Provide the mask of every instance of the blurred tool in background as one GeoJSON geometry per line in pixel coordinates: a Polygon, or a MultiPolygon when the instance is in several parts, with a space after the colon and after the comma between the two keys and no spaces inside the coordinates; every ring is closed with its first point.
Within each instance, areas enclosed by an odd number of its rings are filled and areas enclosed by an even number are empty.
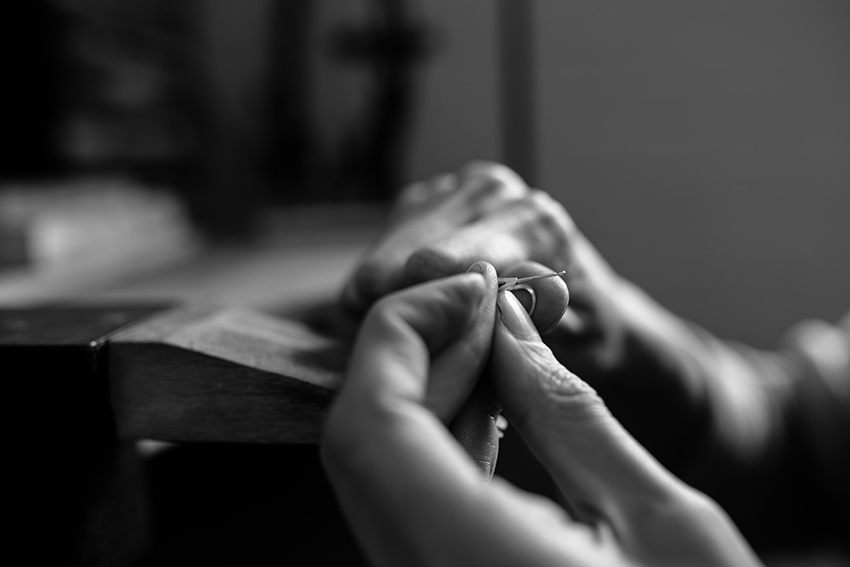
{"type": "Polygon", "coordinates": [[[5,9],[2,60],[6,76],[2,112],[8,151],[0,164],[0,181],[118,173],[146,183],[168,186],[186,201],[193,216],[213,237],[245,230],[255,210],[270,205],[388,200],[403,178],[407,140],[415,103],[415,70],[431,50],[431,42],[413,1],[369,0],[342,9],[307,0],[239,3],[155,0],[130,0],[118,3],[101,0],[42,0],[11,5],[5,9]],[[328,89],[339,88],[340,81],[323,81],[321,75],[346,74],[345,95],[352,100],[336,118],[333,132],[326,128],[328,89]],[[235,95],[222,86],[237,65],[259,66],[235,95]],[[240,52],[229,57],[220,52],[235,45],[240,52]]]}

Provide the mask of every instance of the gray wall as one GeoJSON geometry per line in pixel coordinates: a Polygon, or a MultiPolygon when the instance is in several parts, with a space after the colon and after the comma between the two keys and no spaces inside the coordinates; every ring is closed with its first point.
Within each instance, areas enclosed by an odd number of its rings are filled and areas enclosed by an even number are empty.
{"type": "MultiPolygon", "coordinates": [[[[541,187],[555,195],[616,268],[674,310],[723,335],[768,347],[776,344],[783,330],[798,319],[812,315],[834,320],[850,307],[850,98],[850,4],[839,0],[774,0],[691,2],[672,0],[640,1],[536,1],[538,173],[541,187]]],[[[411,177],[421,177],[477,157],[499,157],[493,1],[428,1],[428,17],[444,32],[443,51],[424,76],[424,95],[412,159],[411,177]]]]}

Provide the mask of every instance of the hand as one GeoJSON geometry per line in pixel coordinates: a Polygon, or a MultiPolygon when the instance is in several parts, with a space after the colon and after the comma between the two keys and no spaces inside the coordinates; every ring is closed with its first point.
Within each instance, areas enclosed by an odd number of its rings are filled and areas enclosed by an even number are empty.
{"type": "MultiPolygon", "coordinates": [[[[329,417],[322,451],[328,474],[350,523],[371,559],[378,565],[430,564],[443,565],[758,565],[756,558],[718,507],[665,472],[613,419],[593,390],[561,366],[546,348],[519,302],[506,292],[498,298],[502,319],[495,322],[491,368],[494,386],[511,419],[547,467],[573,505],[580,522],[551,501],[521,491],[497,478],[486,486],[474,463],[445,428],[446,416],[439,416],[431,407],[454,407],[470,388],[469,380],[454,380],[456,367],[444,362],[443,353],[453,351],[471,329],[486,328],[494,306],[493,282],[479,276],[463,275],[414,287],[381,300],[364,320],[345,384],[329,417]],[[433,393],[439,383],[442,402],[435,405],[433,393]]],[[[477,347],[470,351],[470,360],[477,360],[482,353],[477,347]]]]}
{"type": "MultiPolygon", "coordinates": [[[[446,344],[431,362],[431,373],[436,378],[429,383],[426,404],[449,428],[458,441],[474,459],[488,480],[493,474],[498,454],[498,440],[500,436],[497,426],[500,408],[492,393],[490,382],[485,379],[479,380],[488,361],[494,318],[497,287],[497,276],[493,266],[485,262],[475,262],[467,272],[482,274],[486,283],[484,294],[479,298],[469,296],[470,291],[454,281],[454,288],[440,283],[441,294],[453,290],[456,316],[471,318],[475,323],[451,328],[452,335],[444,337],[446,344]]],[[[560,278],[544,278],[529,283],[537,298],[536,311],[540,320],[546,324],[553,324],[565,311],[569,298],[565,283],[560,278]]],[[[514,271],[521,277],[550,273],[544,266],[528,262],[517,265],[514,271]]],[[[429,286],[425,286],[416,294],[434,293],[429,286]]]]}
{"type": "MultiPolygon", "coordinates": [[[[362,260],[342,294],[342,304],[348,311],[361,315],[374,301],[388,293],[409,285],[465,271],[472,262],[483,260],[493,264],[501,276],[518,275],[514,270],[521,262],[532,261],[559,270],[567,266],[563,253],[566,216],[561,207],[542,191],[533,191],[510,169],[497,164],[478,162],[468,165],[456,174],[444,174],[426,182],[413,184],[402,191],[386,231],[362,260]]],[[[543,321],[536,313],[533,320],[543,329],[551,326],[561,317],[559,312],[556,318],[543,321]]]]}
{"type": "Polygon", "coordinates": [[[618,276],[580,231],[563,207],[542,191],[530,189],[511,169],[494,163],[475,162],[458,171],[404,188],[387,230],[363,259],[342,293],[342,305],[360,316],[377,298],[405,286],[463,271],[474,261],[485,260],[493,264],[501,276],[518,275],[531,264],[554,270],[567,270],[566,282],[572,295],[567,313],[536,310],[532,317],[561,362],[577,371],[604,395],[618,418],[667,465],[683,459],[686,447],[694,446],[707,422],[703,376],[695,373],[694,354],[705,349],[692,329],[660,307],[630,283],[618,276]],[[648,406],[666,408],[662,411],[645,411],[648,406]]]}

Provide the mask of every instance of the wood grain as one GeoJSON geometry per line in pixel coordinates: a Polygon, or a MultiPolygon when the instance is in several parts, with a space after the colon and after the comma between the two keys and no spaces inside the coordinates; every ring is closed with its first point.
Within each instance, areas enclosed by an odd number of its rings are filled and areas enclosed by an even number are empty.
{"type": "Polygon", "coordinates": [[[347,360],[347,349],[343,343],[316,333],[301,323],[246,310],[209,307],[181,307],[159,314],[121,332],[110,338],[107,349],[112,404],[120,437],[127,439],[153,439],[181,442],[314,443],[320,439],[324,417],[343,376],[347,360]]]}

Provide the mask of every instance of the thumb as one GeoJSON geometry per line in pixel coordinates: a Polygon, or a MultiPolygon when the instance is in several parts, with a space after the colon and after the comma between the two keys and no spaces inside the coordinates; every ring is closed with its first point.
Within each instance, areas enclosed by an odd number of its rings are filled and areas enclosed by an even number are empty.
{"type": "Polygon", "coordinates": [[[577,513],[585,520],[604,520],[627,533],[637,516],[654,501],[663,504],[680,493],[682,485],[627,433],[611,414],[595,390],[560,364],[540,337],[522,305],[511,293],[500,293],[498,300],[500,319],[496,324],[490,369],[495,389],[505,414],[533,452],[548,470],[577,513]]]}

